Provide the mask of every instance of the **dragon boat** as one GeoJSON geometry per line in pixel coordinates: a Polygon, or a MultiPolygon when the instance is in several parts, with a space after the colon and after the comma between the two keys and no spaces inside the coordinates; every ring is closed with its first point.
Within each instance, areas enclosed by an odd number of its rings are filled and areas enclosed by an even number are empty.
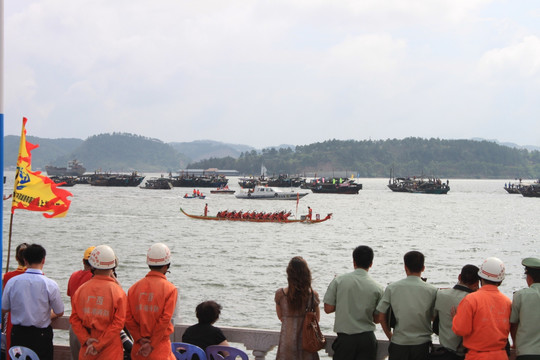
{"type": "MultiPolygon", "coordinates": [[[[326,217],[322,218],[318,216],[314,219],[310,219],[306,216],[303,216],[299,219],[289,219],[286,217],[277,218],[279,217],[259,218],[246,217],[238,216],[213,216],[195,215],[186,213],[181,207],[180,211],[185,215],[191,218],[196,219],[203,220],[226,221],[252,222],[265,223],[304,223],[308,224],[319,223],[326,221],[330,219],[333,213],[329,213],[326,217]]],[[[233,212],[237,214],[239,212],[233,212]]]]}

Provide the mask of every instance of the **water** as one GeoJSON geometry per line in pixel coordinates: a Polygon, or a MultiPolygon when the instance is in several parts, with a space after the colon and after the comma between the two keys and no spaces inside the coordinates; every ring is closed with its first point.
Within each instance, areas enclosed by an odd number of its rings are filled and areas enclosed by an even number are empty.
{"type": "MultiPolygon", "coordinates": [[[[115,251],[120,261],[117,273],[125,291],[148,272],[144,255],[153,242],[165,242],[171,249],[173,263],[168,278],[179,288],[178,321],[184,323],[196,323],[195,308],[198,303],[212,299],[222,304],[223,310],[217,325],[279,330],[280,323],[275,314],[274,294],[276,289],[287,285],[285,270],[291,257],[301,254],[307,261],[313,273],[313,287],[323,296],[329,283],[336,274],[352,271],[352,250],[361,243],[371,246],[375,252],[375,260],[370,272],[373,278],[384,285],[405,277],[402,258],[408,250],[421,250],[426,256],[425,278],[437,287],[449,287],[453,285],[462,266],[468,263],[479,265],[488,256],[499,256],[506,264],[507,276],[500,289],[511,298],[513,291],[526,286],[520,259],[531,256],[540,257],[538,244],[540,199],[506,194],[502,180],[450,180],[451,192],[447,195],[433,195],[394,193],[386,188],[387,179],[357,179],[365,188],[356,195],[310,194],[299,201],[298,214],[306,214],[308,205],[323,216],[333,212],[332,220],[318,224],[270,224],[204,221],[190,219],[179,212],[180,206],[189,213],[202,214],[206,202],[211,215],[222,209],[269,211],[288,210],[296,213],[296,201],[252,200],[237,199],[232,195],[211,195],[206,188],[208,199],[182,199],[183,194],[193,189],[149,190],[134,188],[113,188],[78,185],[67,189],[74,194],[68,216],[62,219],[46,219],[39,213],[17,210],[13,222],[11,269],[15,266],[13,250],[21,242],[41,243],[48,251],[44,269],[46,275],[58,282],[66,305],[66,315],[70,313],[69,297],[65,296],[69,275],[82,267],[81,261],[84,250],[90,245],[109,244],[115,251]]],[[[5,267],[11,201],[4,201],[4,263],[5,267]]],[[[332,333],[334,317],[321,311],[321,327],[325,333],[332,333]]],[[[5,192],[11,194],[13,174],[8,172],[5,192]]],[[[236,178],[229,181],[231,188],[238,190],[236,178]]],[[[379,330],[377,337],[385,338],[379,330]]]]}

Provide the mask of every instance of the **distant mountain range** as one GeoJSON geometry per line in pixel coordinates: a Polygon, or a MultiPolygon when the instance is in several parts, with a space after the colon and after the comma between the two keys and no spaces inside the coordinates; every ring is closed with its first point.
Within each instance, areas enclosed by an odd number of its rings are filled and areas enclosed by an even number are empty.
{"type": "MultiPolygon", "coordinates": [[[[239,144],[230,144],[208,140],[165,143],[160,140],[127,133],[113,133],[92,136],[85,140],[77,139],[51,139],[28,136],[27,141],[40,146],[32,152],[32,169],[45,171],[45,165],[65,166],[69,160],[77,159],[90,172],[98,171],[117,172],[177,172],[183,169],[205,169],[213,167],[230,170],[236,170],[243,174],[257,174],[263,163],[270,173],[283,173],[296,174],[310,172],[319,174],[323,171],[348,170],[362,177],[387,177],[390,168],[394,168],[396,174],[407,175],[435,174],[442,177],[458,177],[481,178],[498,177],[513,178],[517,177],[530,178],[540,178],[540,152],[538,147],[525,147],[514,144],[499,144],[481,139],[467,140],[451,140],[408,138],[400,140],[333,140],[301,146],[283,145],[261,149],[239,144]]],[[[6,168],[15,169],[20,138],[12,135],[4,138],[4,163],[6,168]]]]}
{"type": "Polygon", "coordinates": [[[497,140],[493,139],[473,138],[470,140],[479,141],[484,141],[493,142],[498,144],[504,146],[517,149],[524,149],[530,151],[540,151],[540,147],[539,146],[527,145],[519,145],[514,143],[508,142],[500,142],[497,140]]]}
{"type": "MultiPolygon", "coordinates": [[[[40,146],[32,152],[32,167],[36,170],[44,170],[46,165],[65,166],[69,160],[78,159],[89,172],[98,171],[121,171],[125,172],[136,171],[156,172],[169,171],[173,173],[185,168],[190,163],[210,158],[232,157],[237,158],[243,152],[257,151],[251,146],[236,144],[230,144],[209,140],[199,140],[191,142],[177,142],[165,143],[159,140],[126,133],[112,133],[92,136],[85,140],[72,138],[52,139],[28,136],[27,141],[40,146]]],[[[20,137],[11,135],[4,137],[4,163],[6,168],[15,168],[19,149],[20,137]]],[[[291,145],[280,145],[275,148],[288,147],[295,148],[291,145]]]]}

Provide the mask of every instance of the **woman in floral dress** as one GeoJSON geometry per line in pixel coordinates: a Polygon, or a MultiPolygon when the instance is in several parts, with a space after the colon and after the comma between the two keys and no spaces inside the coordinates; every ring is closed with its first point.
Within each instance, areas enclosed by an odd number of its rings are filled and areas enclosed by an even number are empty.
{"type": "MultiPolygon", "coordinates": [[[[306,261],[301,256],[296,256],[291,259],[287,268],[287,273],[288,287],[278,289],[275,294],[276,310],[277,315],[282,323],[279,343],[276,360],[319,360],[318,353],[311,353],[307,352],[302,349],[302,330],[307,304],[312,300],[311,277],[311,273],[306,261]]],[[[319,300],[318,292],[313,291],[317,319],[320,319],[319,300]]]]}

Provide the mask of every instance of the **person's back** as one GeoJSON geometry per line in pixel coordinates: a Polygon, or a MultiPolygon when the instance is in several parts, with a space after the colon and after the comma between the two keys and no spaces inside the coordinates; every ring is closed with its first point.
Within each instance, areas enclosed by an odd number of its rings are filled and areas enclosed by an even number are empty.
{"type": "MultiPolygon", "coordinates": [[[[82,261],[83,265],[83,269],[75,271],[70,277],[68,281],[67,290],[67,295],[71,298],[79,287],[86,282],[91,279],[93,275],[91,271],[91,267],[88,261],[88,259],[95,246],[92,246],[87,248],[84,252],[82,261]]],[[[78,359],[78,356],[81,346],[70,324],[69,334],[69,338],[70,350],[72,359],[78,359]]]]}
{"type": "Polygon", "coordinates": [[[147,264],[150,269],[146,276],[132,285],[128,292],[128,305],[126,325],[134,340],[134,345],[132,351],[132,359],[160,360],[174,360],[175,358],[171,350],[170,336],[174,330],[171,320],[175,312],[177,297],[177,288],[167,280],[165,274],[168,270],[170,265],[170,251],[166,245],[159,243],[152,245],[147,254],[147,264]]]}
{"type": "Polygon", "coordinates": [[[367,246],[358,246],[353,252],[353,264],[355,269],[353,272],[341,275],[333,279],[329,285],[324,297],[324,309],[326,313],[335,312],[334,330],[338,335],[333,345],[334,355],[333,360],[356,359],[363,355],[362,359],[375,359],[377,350],[377,343],[374,333],[375,328],[374,313],[377,305],[383,294],[383,287],[370,278],[368,272],[373,263],[373,250],[367,246]]]}
{"type": "Polygon", "coordinates": [[[424,269],[424,255],[417,251],[411,251],[405,254],[404,259],[406,278],[388,285],[377,308],[381,325],[390,342],[389,351],[389,359],[423,359],[428,355],[432,332],[431,323],[434,313],[434,307],[437,291],[435,287],[425,282],[420,276],[424,269]],[[390,307],[396,319],[394,331],[390,329],[387,313],[390,307]]]}
{"type": "Polygon", "coordinates": [[[468,349],[466,360],[480,359],[493,360],[508,358],[505,349],[510,331],[509,321],[511,309],[511,300],[499,291],[498,287],[504,278],[504,266],[498,258],[488,258],[482,265],[479,274],[483,286],[476,292],[468,295],[462,300],[457,309],[452,328],[456,335],[463,337],[463,345],[468,349]]]}
{"type": "Polygon", "coordinates": [[[511,316],[510,318],[512,339],[517,352],[517,360],[524,359],[528,359],[535,360],[540,359],[540,259],[536,258],[526,258],[521,262],[525,267],[526,280],[528,287],[520,290],[514,293],[511,316]]]}
{"type": "Polygon", "coordinates": [[[82,346],[78,358],[84,358],[89,355],[96,359],[119,360],[123,359],[123,346],[119,335],[124,325],[126,315],[127,301],[126,294],[111,275],[113,270],[116,266],[116,258],[111,248],[105,245],[95,247],[90,256],[89,261],[93,269],[94,277],[79,287],[72,298],[72,313],[70,317],[70,323],[82,346]]]}
{"type": "Polygon", "coordinates": [[[182,341],[191,344],[198,346],[204,350],[211,345],[223,345],[227,346],[229,345],[221,329],[212,325],[218,320],[222,308],[221,305],[213,301],[206,301],[199,304],[196,308],[196,315],[199,321],[198,323],[187,328],[182,337],[182,341]]]}
{"type": "Polygon", "coordinates": [[[464,265],[458,278],[458,282],[452,289],[440,289],[437,294],[435,305],[435,310],[436,316],[434,322],[434,328],[437,326],[436,332],[439,336],[439,341],[445,352],[445,359],[456,359],[465,358],[464,349],[462,345],[462,338],[456,335],[452,329],[452,321],[455,310],[463,298],[468,294],[477,290],[479,285],[478,267],[471,265],[464,265]]]}
{"type": "Polygon", "coordinates": [[[403,279],[389,285],[385,291],[390,296],[384,296],[381,302],[391,300],[389,302],[396,320],[395,328],[391,339],[393,343],[404,345],[419,345],[431,341],[431,320],[433,313],[437,290],[435,287],[425,282],[418,276],[410,275],[403,279]]]}

